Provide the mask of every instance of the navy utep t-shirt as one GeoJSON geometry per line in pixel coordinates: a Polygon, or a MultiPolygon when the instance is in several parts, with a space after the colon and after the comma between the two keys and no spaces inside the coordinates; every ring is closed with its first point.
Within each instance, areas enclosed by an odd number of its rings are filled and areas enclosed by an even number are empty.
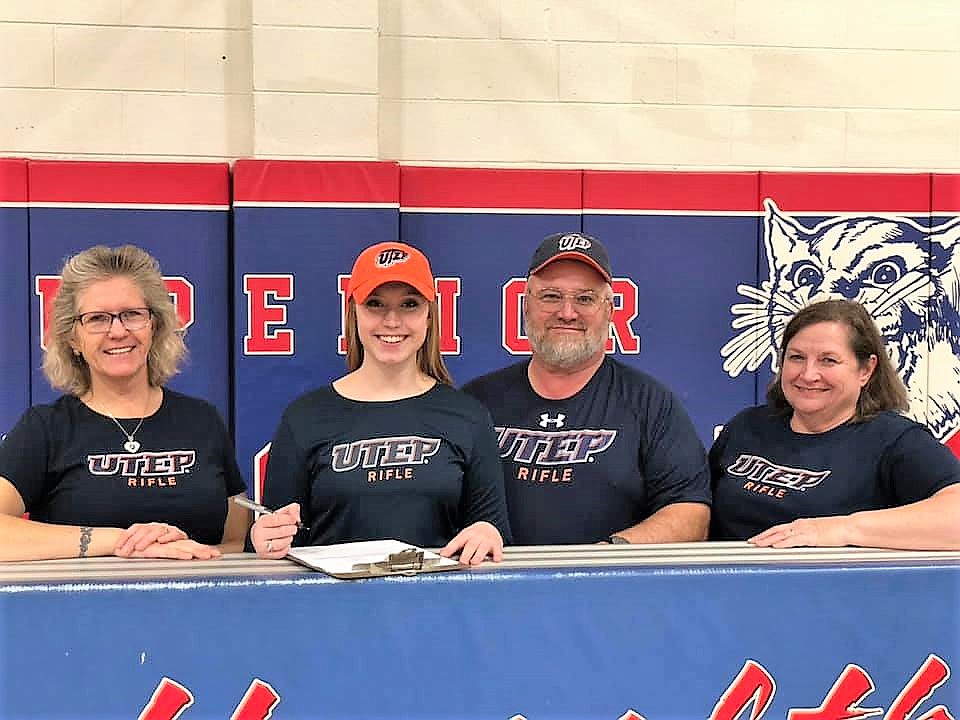
{"type": "Polygon", "coordinates": [[[297,535],[294,545],[317,545],[392,538],[423,547],[442,547],[462,529],[482,519],[496,526],[507,543],[510,539],[501,477],[491,421],[485,409],[471,397],[449,386],[438,384],[422,395],[389,402],[364,402],[347,399],[329,387],[312,391],[295,400],[285,411],[271,445],[264,490],[264,505],[277,508],[295,501],[301,503],[301,518],[311,529],[297,535]]]}
{"type": "Polygon", "coordinates": [[[516,545],[592,543],[634,525],[668,504],[679,502],[710,503],[709,479],[705,451],[687,414],[671,391],[648,375],[607,357],[587,385],[572,397],[564,400],[545,400],[534,392],[527,377],[527,361],[470,381],[463,389],[487,405],[496,426],[506,489],[508,510],[516,545]]]}
{"type": "MultiPolygon", "coordinates": [[[[145,417],[134,439],[142,445],[136,453],[128,453],[123,446],[127,438],[112,418],[93,411],[77,398],[66,394],[51,404],[35,406],[28,410],[0,446],[0,476],[6,477],[18,491],[32,519],[47,523],[125,528],[134,523],[163,522],[175,525],[201,544],[221,543],[228,509],[227,499],[246,490],[229,436],[217,411],[210,403],[164,388],[162,404],[155,414],[145,417]]],[[[138,418],[120,419],[127,432],[137,427],[138,418]]]]}
{"type": "Polygon", "coordinates": [[[710,538],[721,540],[746,539],[772,526],[801,518],[837,515],[900,506],[921,500],[960,480],[960,462],[921,425],[893,412],[885,412],[865,422],[847,423],[821,434],[795,433],[789,426],[790,415],[761,406],[744,410],[727,423],[709,454],[714,496],[710,538]]]}

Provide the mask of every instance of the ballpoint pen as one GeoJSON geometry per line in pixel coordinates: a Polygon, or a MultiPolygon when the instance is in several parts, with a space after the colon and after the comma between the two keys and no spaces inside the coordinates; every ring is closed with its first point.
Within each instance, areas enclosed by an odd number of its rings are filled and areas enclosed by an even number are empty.
{"type": "MultiPolygon", "coordinates": [[[[262,514],[274,514],[276,511],[265,506],[254,502],[245,496],[237,496],[233,498],[235,503],[243,507],[262,514]]],[[[295,524],[299,530],[309,530],[310,527],[299,521],[295,524]]]]}

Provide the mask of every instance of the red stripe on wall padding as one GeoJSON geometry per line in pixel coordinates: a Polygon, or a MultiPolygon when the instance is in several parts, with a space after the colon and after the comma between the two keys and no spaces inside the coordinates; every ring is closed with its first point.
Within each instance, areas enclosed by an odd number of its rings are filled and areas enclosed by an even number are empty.
{"type": "Polygon", "coordinates": [[[28,198],[27,187],[27,161],[20,159],[0,159],[0,203],[26,203],[28,198]]]}
{"type": "Polygon", "coordinates": [[[583,210],[617,210],[753,212],[758,211],[758,172],[665,172],[585,171],[583,185],[583,210]]]}
{"type": "Polygon", "coordinates": [[[932,174],[932,209],[934,214],[951,213],[960,213],[960,175],[932,174]]]}
{"type": "Polygon", "coordinates": [[[429,167],[403,166],[401,170],[401,206],[405,208],[430,208],[453,209],[461,208],[573,210],[579,211],[582,206],[582,170],[545,170],[429,167]]]}
{"type": "Polygon", "coordinates": [[[927,214],[930,209],[930,190],[931,176],[927,173],[900,174],[888,173],[778,173],[760,172],[760,198],[773,198],[783,211],[814,211],[826,214],[833,212],[865,212],[927,214]]]}
{"type": "Polygon", "coordinates": [[[238,160],[234,166],[234,202],[283,203],[399,203],[399,165],[393,162],[342,161],[324,162],[269,160],[238,160]]]}
{"type": "Polygon", "coordinates": [[[227,206],[229,202],[229,166],[225,163],[177,163],[29,161],[30,203],[67,203],[159,205],[192,205],[227,206]]]}

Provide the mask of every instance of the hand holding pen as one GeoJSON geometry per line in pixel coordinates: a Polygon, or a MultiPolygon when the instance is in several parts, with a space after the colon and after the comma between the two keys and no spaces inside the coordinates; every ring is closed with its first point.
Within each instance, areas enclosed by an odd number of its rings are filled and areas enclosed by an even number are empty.
{"type": "Polygon", "coordinates": [[[271,510],[239,496],[235,502],[245,507],[263,513],[251,528],[251,541],[259,557],[271,559],[279,559],[286,556],[298,531],[307,527],[300,521],[300,504],[292,503],[276,510],[271,510]]]}
{"type": "MultiPolygon", "coordinates": [[[[272,514],[278,512],[255,502],[246,497],[241,495],[233,498],[234,502],[239,505],[260,514],[272,514]]],[[[299,521],[299,513],[297,513],[298,519],[296,525],[299,530],[309,530],[308,526],[299,521]]],[[[286,507],[291,507],[296,504],[299,509],[299,504],[294,503],[286,507]]],[[[287,508],[282,508],[282,510],[287,508]]]]}

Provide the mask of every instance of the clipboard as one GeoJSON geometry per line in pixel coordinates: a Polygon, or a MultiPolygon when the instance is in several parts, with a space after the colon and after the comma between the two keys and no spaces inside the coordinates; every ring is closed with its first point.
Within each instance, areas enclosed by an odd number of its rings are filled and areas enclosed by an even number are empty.
{"type": "Polygon", "coordinates": [[[304,566],[339,579],[355,579],[394,576],[414,576],[422,573],[439,572],[461,569],[465,567],[457,561],[397,540],[387,540],[367,541],[321,546],[293,547],[288,553],[288,558],[304,566]]]}

